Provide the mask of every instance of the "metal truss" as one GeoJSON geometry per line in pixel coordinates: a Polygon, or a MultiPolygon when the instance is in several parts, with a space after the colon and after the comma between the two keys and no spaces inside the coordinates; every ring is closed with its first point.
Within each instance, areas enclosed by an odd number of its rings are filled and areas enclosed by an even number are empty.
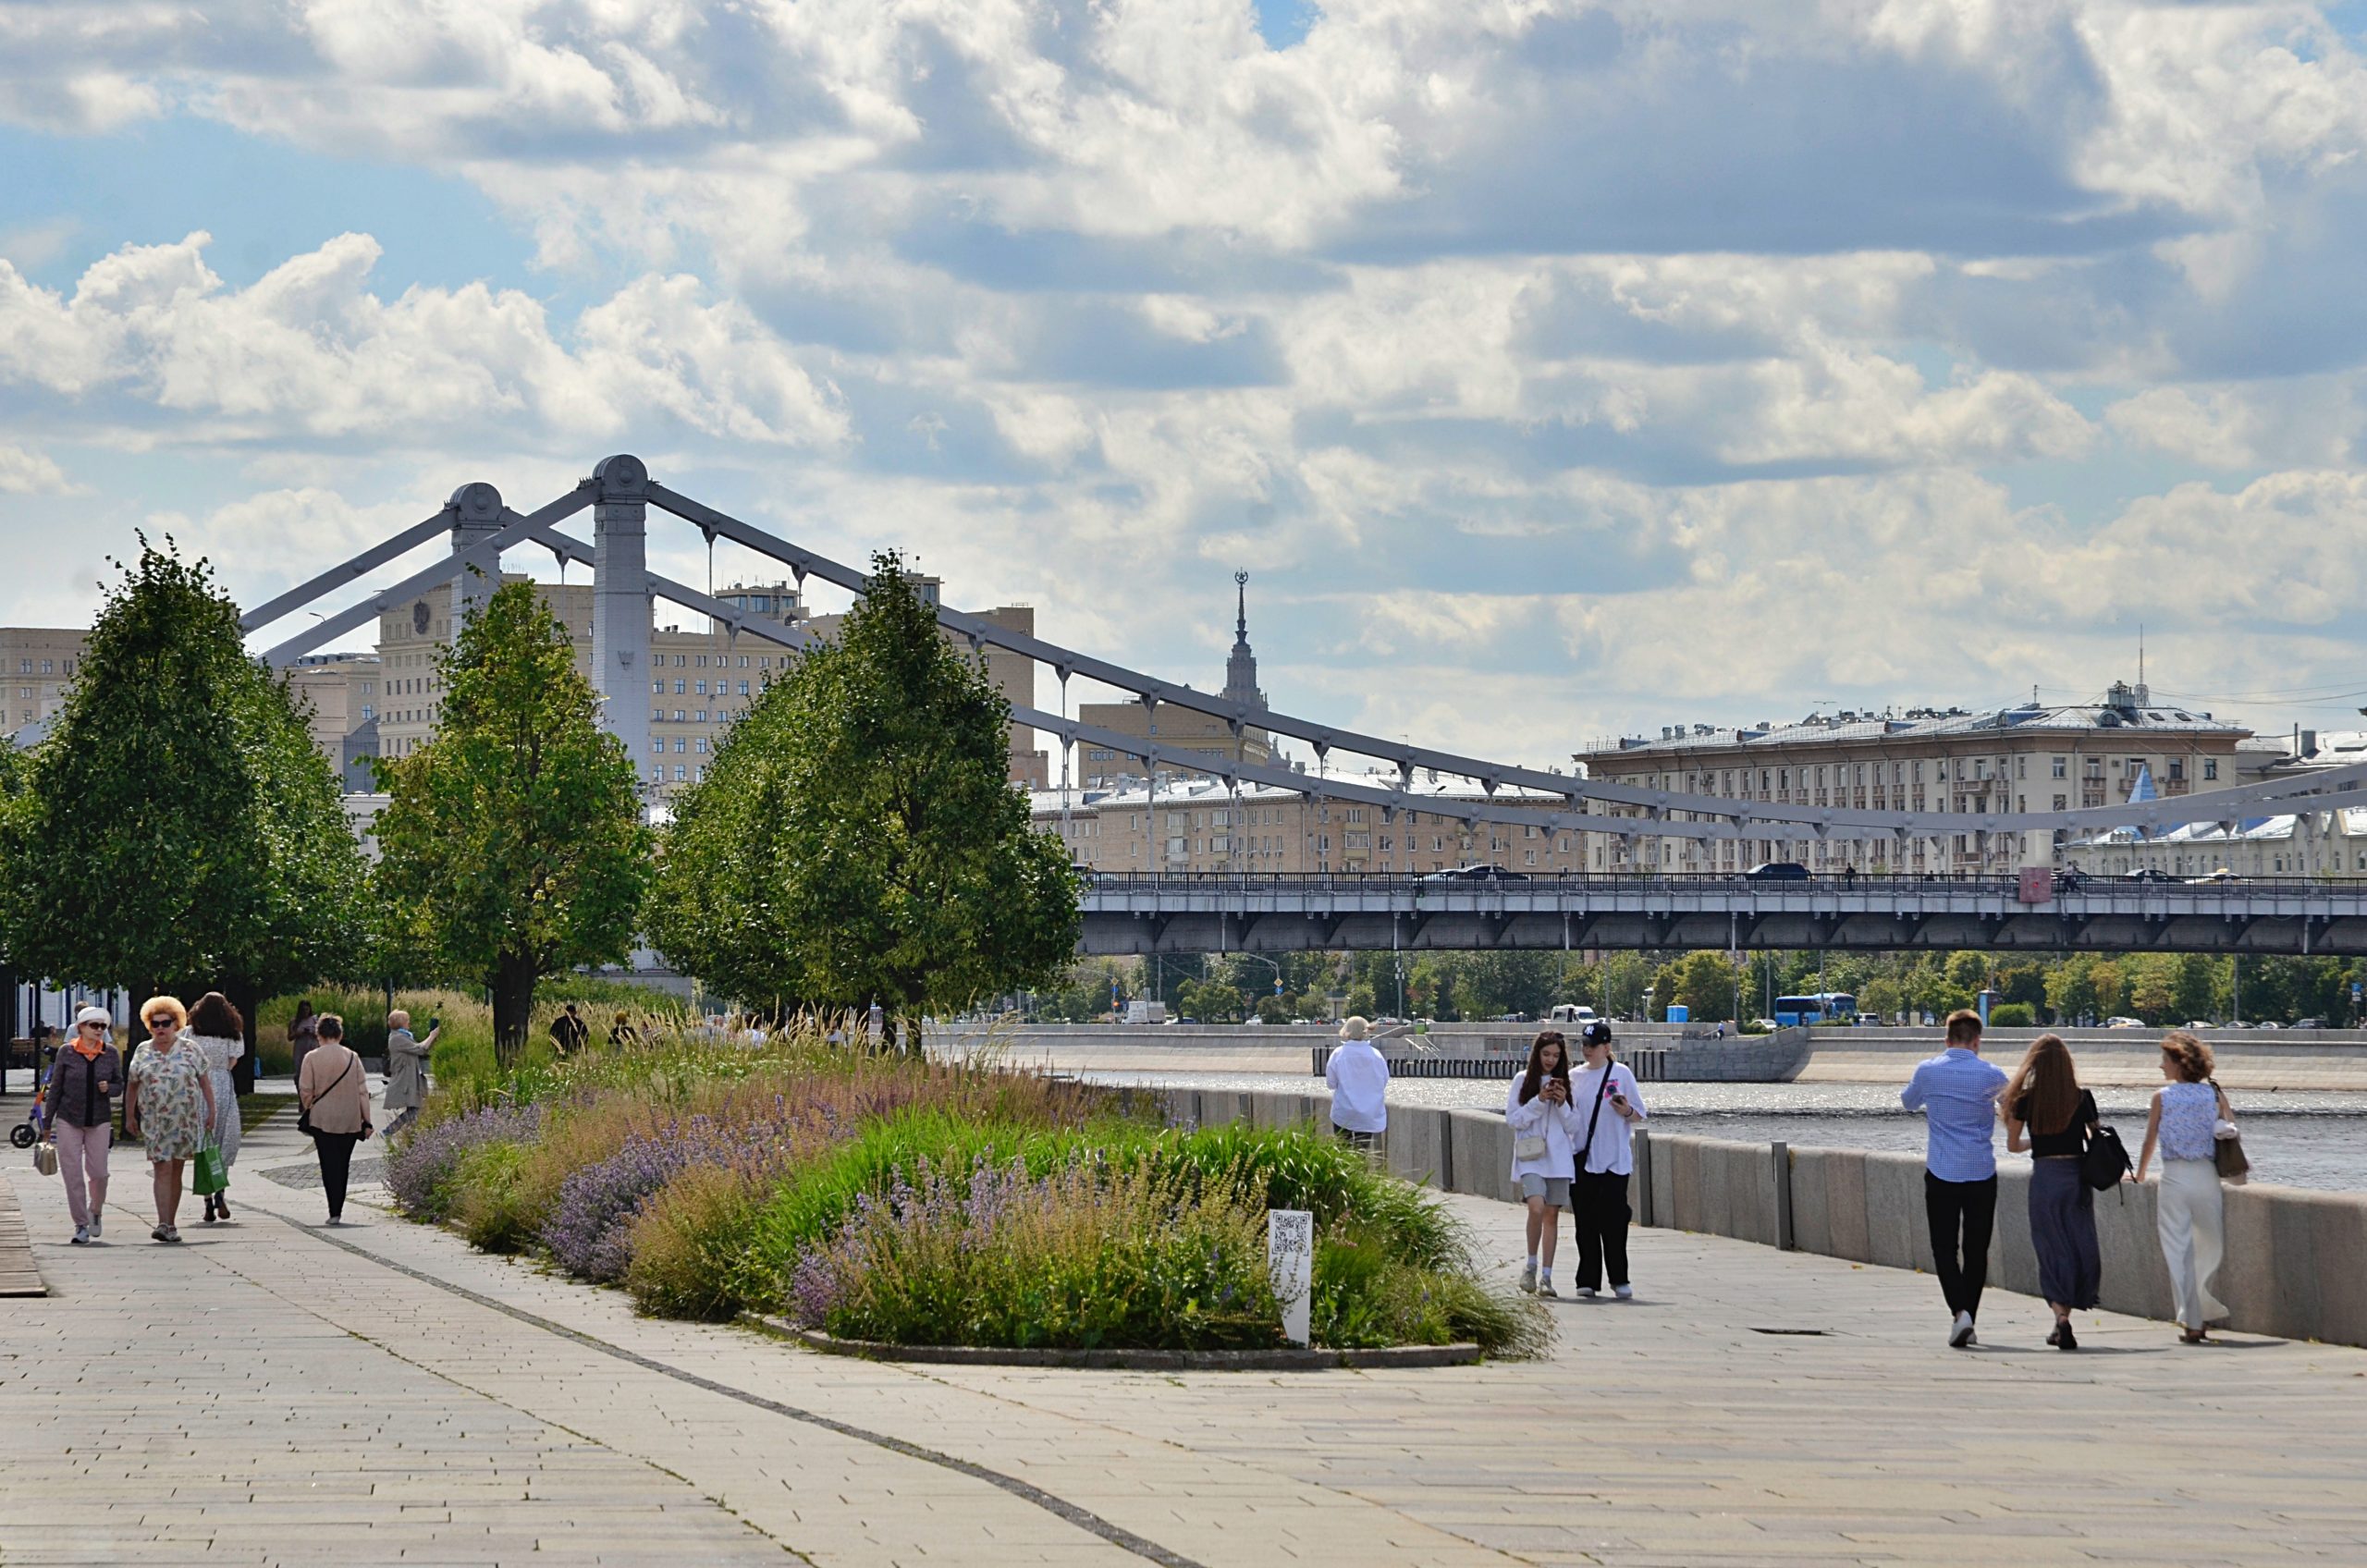
{"type": "MultiPolygon", "coordinates": [[[[1252,728],[1306,741],[1321,762],[1341,752],[1395,768],[1393,783],[1218,758],[1017,704],[1012,721],[1058,736],[1065,747],[1085,744],[1236,784],[1277,788],[1316,799],[1380,807],[1386,822],[1402,811],[1565,831],[1698,840],[1930,839],[2034,833],[2085,835],[2128,826],[2157,832],[2191,822],[2225,823],[2282,810],[2326,809],[2367,781],[2367,763],[2199,795],[2054,813],[1908,813],[1742,801],[1596,780],[1417,746],[1240,703],[1049,643],[940,604],[937,619],[975,651],[991,644],[1049,667],[1063,686],[1078,676],[1126,692],[1150,709],[1163,703],[1220,718],[1235,737],[1252,728]],[[1449,800],[1413,791],[1417,770],[1472,779],[1481,798],[1449,800]],[[1511,801],[1494,799],[1506,787],[1528,792],[1511,801]]],[[[280,667],[411,599],[475,572],[497,578],[502,553],[523,545],[548,549],[558,560],[599,568],[599,555],[556,526],[587,508],[632,513],[650,504],[698,527],[709,542],[724,537],[788,568],[801,586],[812,576],[861,595],[868,575],[652,481],[638,459],[610,457],[572,490],[529,514],[507,508],[491,484],[464,484],[440,512],[259,606],[241,619],[251,634],[447,532],[455,547],[445,559],[269,648],[264,659],[280,667]]],[[[794,649],[810,645],[812,633],[745,610],[642,569],[639,600],[665,599],[711,618],[725,629],[794,649]]],[[[642,679],[599,666],[595,678],[611,707],[639,692],[610,684],[642,679]]]]}

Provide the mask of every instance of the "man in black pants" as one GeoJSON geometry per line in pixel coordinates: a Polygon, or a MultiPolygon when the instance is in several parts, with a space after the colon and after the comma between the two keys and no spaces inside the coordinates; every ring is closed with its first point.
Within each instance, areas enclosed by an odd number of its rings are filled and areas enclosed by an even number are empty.
{"type": "Polygon", "coordinates": [[[1993,1136],[1997,1101],[2007,1083],[2007,1073],[1980,1057],[1982,1024],[1977,1013],[1961,1009],[1948,1017],[1944,1053],[1919,1062],[1900,1097],[1907,1109],[1926,1109],[1928,1125],[1925,1196],[1935,1268],[1953,1318],[1947,1343],[1964,1349],[1975,1342],[1975,1322],[1985,1282],[1997,1195],[1993,1136]]]}
{"type": "Polygon", "coordinates": [[[1584,1071],[1572,1079],[1571,1103],[1585,1125],[1575,1152],[1572,1210],[1579,1257],[1576,1279],[1579,1297],[1596,1298],[1606,1274],[1615,1298],[1633,1299],[1625,1243],[1631,1213],[1626,1191],[1633,1168],[1632,1126],[1647,1114],[1631,1070],[1613,1059],[1613,1028],[1603,1021],[1587,1023],[1580,1034],[1584,1071]]]}

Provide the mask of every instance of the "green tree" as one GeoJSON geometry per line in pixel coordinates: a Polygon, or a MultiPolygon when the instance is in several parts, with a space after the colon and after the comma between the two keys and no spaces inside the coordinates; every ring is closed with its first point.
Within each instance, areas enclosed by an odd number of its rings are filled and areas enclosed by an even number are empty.
{"type": "Polygon", "coordinates": [[[1671,1002],[1686,1007],[1692,1022],[1723,1020],[1735,1015],[1738,972],[1723,951],[1699,950],[1689,953],[1664,971],[1654,1002],[1665,1018],[1665,1006],[1671,1002]]]}
{"type": "Polygon", "coordinates": [[[343,815],[336,777],[314,745],[292,692],[246,655],[236,606],[215,588],[209,567],[142,540],[140,558],[107,593],[55,726],[37,753],[16,762],[22,786],[0,809],[0,884],[10,957],[21,971],[95,987],[124,986],[137,995],[221,988],[251,1020],[260,998],[345,969],[355,949],[363,859],[343,815]]]}
{"type": "Polygon", "coordinates": [[[596,724],[598,696],[575,667],[572,643],[529,582],[499,587],[438,657],[443,717],[433,739],[414,753],[378,764],[381,785],[392,797],[375,824],[382,853],[374,896],[416,915],[393,926],[401,940],[420,940],[448,971],[474,977],[492,992],[497,1051],[506,1061],[524,1041],[538,980],[574,966],[622,961],[630,952],[649,871],[650,835],[642,820],[635,761],[596,724]]]}
{"type": "Polygon", "coordinates": [[[834,639],[799,656],[735,725],[705,778],[678,801],[653,906],[652,935],[672,962],[747,1002],[863,1006],[877,998],[909,1047],[915,1046],[921,1011],[1012,989],[1041,987],[1070,962],[1080,925],[1078,877],[1058,839],[1033,831],[1026,797],[1007,782],[1009,708],[974,659],[957,654],[892,553],[876,557],[870,585],[834,639]]]}

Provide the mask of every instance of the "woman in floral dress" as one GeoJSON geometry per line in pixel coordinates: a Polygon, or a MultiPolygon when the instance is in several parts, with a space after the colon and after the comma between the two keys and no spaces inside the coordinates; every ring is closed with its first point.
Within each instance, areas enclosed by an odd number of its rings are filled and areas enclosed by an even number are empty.
{"type": "Polygon", "coordinates": [[[184,1166],[197,1152],[215,1112],[207,1059],[184,1034],[188,1013],[178,999],[165,995],[147,1001],[139,1015],[151,1032],[147,1047],[137,1054],[128,1073],[125,1121],[127,1133],[142,1139],[152,1169],[158,1223],[151,1234],[160,1243],[180,1242],[175,1222],[182,1193],[184,1166]]]}

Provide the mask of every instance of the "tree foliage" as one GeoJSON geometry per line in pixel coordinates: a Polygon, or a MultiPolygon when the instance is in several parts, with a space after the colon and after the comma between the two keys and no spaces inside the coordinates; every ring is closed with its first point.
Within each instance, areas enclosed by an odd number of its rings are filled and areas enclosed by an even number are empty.
{"type": "Polygon", "coordinates": [[[1008,707],[975,660],[960,655],[939,632],[933,614],[891,554],[876,557],[871,583],[833,640],[799,656],[733,728],[705,776],[678,801],[653,905],[652,936],[672,962],[751,1007],[862,1008],[875,998],[903,1025],[929,1007],[954,1009],[1005,991],[1052,988],[1071,958],[1079,927],[1077,879],[1059,841],[1033,831],[1027,800],[1008,782],[1008,707]]]}
{"type": "Polygon", "coordinates": [[[14,764],[21,781],[0,812],[8,953],[19,969],[85,986],[190,991],[217,986],[244,1002],[337,972],[353,954],[363,861],[341,809],[337,776],[313,744],[295,694],[246,655],[236,606],[215,588],[209,567],[143,541],[139,561],[108,591],[59,717],[43,744],[14,764]]]}
{"type": "Polygon", "coordinates": [[[428,744],[408,756],[379,761],[379,778],[391,798],[375,824],[382,857],[374,891],[388,911],[375,923],[379,937],[407,962],[427,961],[485,984],[493,993],[497,1047],[506,1055],[522,1045],[538,979],[574,966],[622,961],[631,952],[649,870],[651,837],[642,819],[636,766],[619,740],[596,726],[598,696],[574,663],[572,644],[530,582],[502,584],[438,658],[443,697],[439,728],[428,744]]]}

